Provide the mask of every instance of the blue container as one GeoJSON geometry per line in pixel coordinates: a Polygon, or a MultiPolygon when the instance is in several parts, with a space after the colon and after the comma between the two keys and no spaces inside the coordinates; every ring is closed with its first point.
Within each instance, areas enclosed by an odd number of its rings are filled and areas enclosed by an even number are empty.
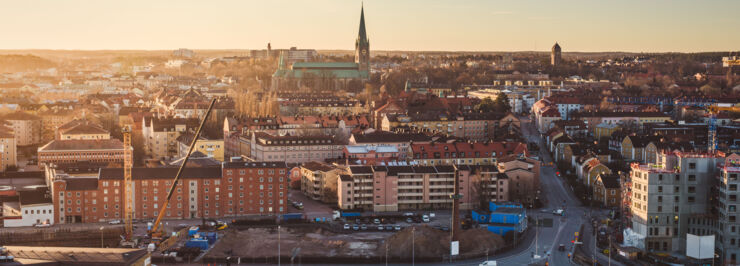
{"type": "Polygon", "coordinates": [[[206,234],[206,238],[208,242],[209,245],[213,245],[216,241],[218,239],[218,235],[214,232],[210,232],[206,234]]]}
{"type": "Polygon", "coordinates": [[[199,227],[195,226],[191,227],[190,227],[188,232],[188,236],[191,237],[196,234],[198,233],[199,229],[199,227]]]}
{"type": "Polygon", "coordinates": [[[363,215],[359,212],[342,212],[341,215],[343,217],[359,217],[363,215]]]}
{"type": "Polygon", "coordinates": [[[284,214],[283,216],[283,220],[287,221],[290,220],[298,220],[303,218],[303,214],[301,213],[291,213],[287,214],[284,214]]]}
{"type": "Polygon", "coordinates": [[[185,243],[185,247],[193,248],[192,247],[198,248],[202,250],[204,250],[208,249],[209,245],[208,240],[202,239],[191,239],[185,243]]]}

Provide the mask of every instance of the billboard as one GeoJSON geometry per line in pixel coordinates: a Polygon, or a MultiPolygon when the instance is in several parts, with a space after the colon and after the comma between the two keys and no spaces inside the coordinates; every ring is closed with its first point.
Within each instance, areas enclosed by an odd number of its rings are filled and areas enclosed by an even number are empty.
{"type": "Polygon", "coordinates": [[[711,259],[714,257],[714,253],[715,247],[714,248],[715,240],[715,235],[699,236],[691,234],[687,234],[686,256],[697,259],[711,259]]]}
{"type": "Polygon", "coordinates": [[[459,254],[459,241],[452,241],[451,244],[451,255],[454,256],[459,254]]]}

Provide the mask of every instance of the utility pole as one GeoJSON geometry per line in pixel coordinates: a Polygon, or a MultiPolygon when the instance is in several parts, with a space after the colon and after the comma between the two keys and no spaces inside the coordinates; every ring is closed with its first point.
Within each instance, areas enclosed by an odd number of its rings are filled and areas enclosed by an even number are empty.
{"type": "Polygon", "coordinates": [[[278,232],[278,264],[279,266],[281,262],[280,259],[281,254],[280,253],[280,225],[277,226],[278,232]]]}

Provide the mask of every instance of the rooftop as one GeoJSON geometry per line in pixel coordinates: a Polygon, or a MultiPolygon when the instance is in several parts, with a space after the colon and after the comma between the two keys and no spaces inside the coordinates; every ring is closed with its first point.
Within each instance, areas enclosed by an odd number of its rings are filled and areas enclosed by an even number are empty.
{"type": "Polygon", "coordinates": [[[97,139],[95,140],[54,140],[43,146],[38,150],[39,152],[62,151],[69,151],[92,150],[119,150],[123,151],[123,144],[120,140],[116,139],[97,139]]]}

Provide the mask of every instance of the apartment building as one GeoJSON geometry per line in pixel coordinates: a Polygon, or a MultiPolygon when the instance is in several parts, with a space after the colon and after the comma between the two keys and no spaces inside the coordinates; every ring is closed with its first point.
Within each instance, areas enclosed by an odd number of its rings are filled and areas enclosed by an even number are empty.
{"type": "Polygon", "coordinates": [[[256,161],[272,161],[276,160],[288,163],[303,163],[313,161],[324,161],[328,159],[341,159],[343,155],[344,144],[339,142],[332,136],[325,136],[321,135],[313,136],[277,136],[262,132],[257,132],[252,134],[250,145],[250,158],[256,161]]]}
{"type": "Polygon", "coordinates": [[[337,186],[339,177],[341,174],[345,174],[346,170],[342,168],[335,166],[319,162],[309,162],[300,166],[301,182],[301,191],[305,195],[315,200],[319,200],[325,203],[337,203],[337,186]]]}
{"type": "Polygon", "coordinates": [[[599,174],[596,179],[593,185],[593,195],[594,200],[600,203],[602,207],[611,208],[618,208],[622,205],[621,197],[621,193],[620,176],[617,174],[606,173],[604,174],[599,174]]]}
{"type": "Polygon", "coordinates": [[[740,253],[740,225],[737,220],[740,215],[737,208],[739,192],[738,192],[740,172],[740,155],[733,154],[725,158],[723,166],[720,168],[718,190],[718,219],[716,243],[716,248],[722,251],[720,255],[722,261],[726,264],[737,264],[740,253]]]}
{"type": "Polygon", "coordinates": [[[168,159],[178,155],[178,145],[177,138],[182,134],[186,132],[195,132],[199,124],[198,118],[169,118],[145,117],[142,121],[142,135],[144,139],[145,149],[146,154],[157,159],[168,159]]]}
{"type": "Polygon", "coordinates": [[[10,128],[4,126],[0,123],[0,172],[5,171],[9,166],[13,166],[17,165],[17,148],[15,135],[10,128]]]}
{"type": "Polygon", "coordinates": [[[500,176],[495,166],[444,165],[434,166],[349,166],[349,173],[345,175],[340,175],[337,192],[339,209],[359,209],[378,212],[383,211],[415,210],[424,209],[450,209],[452,202],[450,195],[454,190],[454,178],[457,173],[461,196],[460,205],[461,209],[471,209],[480,204],[480,199],[491,201],[508,201],[508,178],[500,176]]]}
{"type": "Polygon", "coordinates": [[[412,144],[407,158],[413,162],[420,165],[439,165],[462,164],[478,165],[485,164],[494,164],[497,157],[509,155],[528,155],[526,144],[518,142],[488,142],[484,143],[478,142],[463,142],[441,143],[432,142],[428,144],[412,144]]]}
{"type": "Polygon", "coordinates": [[[60,126],[56,129],[55,139],[60,140],[87,140],[106,139],[110,139],[110,132],[104,129],[99,125],[92,122],[88,120],[84,120],[74,120],[64,124],[60,126]]]}
{"type": "Polygon", "coordinates": [[[675,152],[663,152],[658,155],[657,163],[653,165],[643,165],[636,163],[631,164],[631,180],[632,184],[631,205],[631,226],[634,231],[644,237],[644,246],[646,250],[658,253],[685,252],[686,244],[686,235],[696,219],[704,219],[703,225],[709,219],[705,218],[711,208],[710,190],[715,182],[718,171],[717,164],[723,159],[724,154],[689,153],[675,152]]]}
{"type": "Polygon", "coordinates": [[[402,160],[406,159],[411,143],[420,144],[427,144],[438,138],[421,133],[412,133],[375,131],[377,132],[362,134],[352,134],[349,139],[349,145],[358,145],[379,146],[384,145],[395,146],[399,153],[399,159],[402,160]]]}
{"type": "Polygon", "coordinates": [[[398,162],[400,158],[400,153],[397,147],[392,145],[346,145],[344,149],[344,157],[349,161],[364,165],[386,165],[392,162],[398,162]]]}
{"type": "Polygon", "coordinates": [[[483,141],[493,138],[496,127],[501,123],[509,121],[514,116],[500,113],[464,113],[453,115],[443,112],[435,112],[431,111],[409,115],[388,115],[383,117],[381,124],[381,130],[385,131],[389,131],[399,127],[408,127],[420,130],[424,130],[472,140],[483,141]]]}
{"type": "Polygon", "coordinates": [[[18,112],[10,113],[0,117],[0,120],[6,121],[6,124],[11,128],[15,135],[17,146],[27,146],[41,143],[42,131],[42,121],[40,117],[19,110],[18,112]]]}
{"type": "Polygon", "coordinates": [[[54,140],[43,146],[38,149],[38,163],[40,167],[47,165],[55,165],[56,167],[65,168],[73,166],[79,163],[87,163],[94,167],[106,167],[111,165],[122,166],[124,161],[124,145],[119,139],[85,140],[76,139],[78,140],[54,140]]]}
{"type": "MultiPolygon", "coordinates": [[[[197,167],[187,167],[183,172],[182,179],[178,183],[167,208],[164,219],[216,218],[255,214],[272,215],[283,213],[287,210],[287,166],[282,162],[229,162],[219,166],[197,167]]],[[[78,175],[58,174],[53,178],[52,192],[55,212],[54,219],[60,223],[85,223],[98,222],[123,218],[124,210],[124,185],[122,168],[103,168],[99,173],[90,175],[78,175]]],[[[173,166],[163,168],[132,168],[134,199],[134,219],[151,219],[156,217],[162,206],[178,169],[173,166]]]]}
{"type": "MultiPolygon", "coordinates": [[[[203,136],[199,136],[198,140],[196,142],[193,152],[198,151],[209,157],[222,162],[225,160],[224,153],[225,148],[224,145],[224,140],[220,139],[209,139],[203,136]]],[[[194,134],[192,133],[185,133],[177,138],[178,146],[178,157],[181,158],[186,156],[192,142],[194,134]]]]}

